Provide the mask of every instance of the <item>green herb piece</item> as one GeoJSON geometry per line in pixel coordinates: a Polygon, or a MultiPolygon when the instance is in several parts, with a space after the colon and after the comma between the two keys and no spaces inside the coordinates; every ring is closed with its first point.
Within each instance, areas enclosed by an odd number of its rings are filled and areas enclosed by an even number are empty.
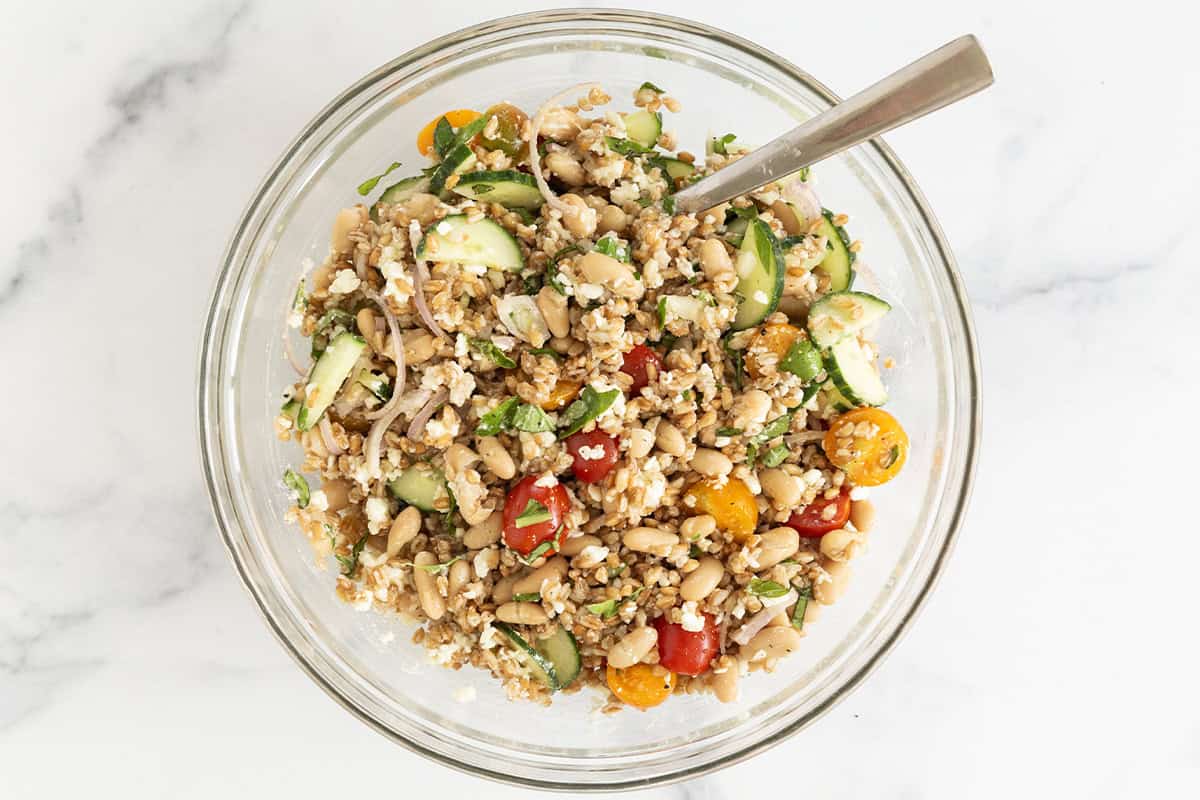
{"type": "Polygon", "coordinates": [[[444,158],[448,152],[452,149],[455,144],[455,137],[453,128],[446,117],[444,116],[438,120],[435,127],[433,141],[434,149],[438,156],[444,158]]]}
{"type": "Polygon", "coordinates": [[[530,499],[524,509],[517,517],[515,523],[515,527],[522,528],[543,523],[551,519],[551,514],[548,508],[536,500],[530,499]]]}
{"type": "Polygon", "coordinates": [[[670,352],[677,343],[679,339],[679,337],[669,332],[664,332],[658,343],[663,347],[664,354],[670,352]]]}
{"type": "Polygon", "coordinates": [[[526,556],[522,556],[518,555],[518,559],[528,566],[531,565],[548,552],[555,549],[554,542],[554,538],[541,543],[532,551],[526,556]]]}
{"type": "MultiPolygon", "coordinates": [[[[758,218],[759,213],[757,207],[753,203],[744,207],[733,206],[728,210],[734,220],[739,219],[750,221],[758,218]]],[[[726,223],[728,224],[731,220],[727,218],[726,223]]]]}
{"type": "Polygon", "coordinates": [[[365,387],[378,399],[385,402],[390,399],[392,392],[392,387],[388,380],[387,376],[381,373],[369,372],[364,371],[358,378],[358,383],[365,387]]]}
{"type": "Polygon", "coordinates": [[[310,501],[310,488],[305,478],[289,468],[285,472],[283,476],[283,481],[286,487],[295,495],[298,507],[302,509],[307,507],[310,501]]]}
{"type": "Polygon", "coordinates": [[[698,559],[705,555],[705,551],[695,543],[692,543],[689,547],[689,558],[698,559]]]}
{"type": "Polygon", "coordinates": [[[717,302],[711,293],[701,290],[696,295],[697,298],[710,307],[717,307],[717,302]]]}
{"type": "Polygon", "coordinates": [[[647,197],[639,197],[636,202],[643,208],[649,207],[654,201],[647,197]]]}
{"type": "Polygon", "coordinates": [[[736,138],[735,134],[729,133],[721,137],[712,139],[712,148],[715,153],[724,155],[728,155],[727,149],[727,145],[733,142],[736,138]]]}
{"type": "Polygon", "coordinates": [[[491,436],[509,428],[511,424],[511,417],[517,407],[521,402],[518,397],[510,397],[482,416],[474,434],[478,436],[491,436]]]}
{"type": "Polygon", "coordinates": [[[521,219],[523,224],[527,226],[533,225],[537,218],[530,210],[523,208],[510,209],[510,213],[516,213],[521,219]]]}
{"type": "Polygon", "coordinates": [[[516,362],[508,356],[496,345],[491,340],[479,338],[471,338],[469,341],[470,346],[489,359],[500,368],[511,369],[517,366],[516,362]]]}
{"type": "Polygon", "coordinates": [[[293,300],[292,311],[302,313],[307,306],[307,299],[305,289],[305,281],[302,279],[299,283],[293,300]]]}
{"type": "Polygon", "coordinates": [[[525,403],[517,407],[513,413],[511,421],[511,427],[520,431],[534,433],[549,431],[553,430],[553,424],[546,412],[537,406],[525,403]]]}
{"type": "Polygon", "coordinates": [[[462,560],[463,556],[459,555],[446,562],[426,565],[418,565],[413,562],[402,562],[403,565],[412,567],[414,570],[419,569],[432,575],[438,575],[445,574],[450,566],[456,562],[462,560]]]}
{"type": "Polygon", "coordinates": [[[766,424],[761,432],[752,437],[752,442],[759,445],[766,443],[773,439],[786,434],[790,429],[793,414],[789,412],[772,420],[766,424]]]}
{"type": "Polygon", "coordinates": [[[748,468],[753,468],[756,462],[758,454],[758,445],[752,442],[747,445],[747,459],[746,463],[748,468]]]}
{"type": "Polygon", "coordinates": [[[681,398],[686,401],[690,401],[693,400],[694,394],[691,389],[686,389],[681,394],[681,398]]]}
{"type": "Polygon", "coordinates": [[[635,601],[639,595],[643,592],[645,587],[639,587],[628,596],[621,598],[614,598],[598,603],[586,605],[588,611],[599,616],[604,619],[609,619],[617,614],[620,606],[626,602],[635,601]]]}
{"type": "Polygon", "coordinates": [[[881,467],[885,469],[889,468],[896,463],[900,456],[900,449],[899,445],[895,445],[889,450],[888,454],[885,458],[880,460],[881,467]]]}
{"type": "Polygon", "coordinates": [[[649,90],[659,94],[666,94],[665,90],[646,80],[639,88],[638,91],[649,90]]]}
{"type": "Polygon", "coordinates": [[[563,258],[569,255],[582,252],[582,249],[577,245],[573,244],[559,250],[551,259],[546,270],[546,282],[561,295],[567,295],[565,288],[558,277],[559,272],[557,266],[559,261],[563,258]]]}
{"type": "Polygon", "coordinates": [[[743,431],[739,428],[727,427],[717,428],[716,435],[718,436],[731,437],[741,435],[743,431]]]}
{"type": "Polygon", "coordinates": [[[823,384],[817,383],[812,383],[804,389],[800,405],[805,406],[817,393],[823,384]]]}
{"type": "Polygon", "coordinates": [[[798,376],[805,381],[812,381],[822,370],[822,360],[818,349],[806,338],[798,337],[793,343],[779,364],[780,369],[798,376]]]}
{"type": "MultiPolygon", "coordinates": [[[[662,200],[662,207],[664,212],[668,214],[673,215],[675,211],[675,199],[673,195],[667,195],[662,200]]],[[[769,260],[767,261],[762,261],[759,263],[771,263],[769,260]]]]}
{"type": "Polygon", "coordinates": [[[526,295],[536,295],[542,287],[544,282],[544,275],[534,273],[523,277],[523,290],[526,295]]]}
{"type": "Polygon", "coordinates": [[[463,145],[469,142],[485,128],[491,116],[486,115],[481,115],[459,129],[456,133],[453,140],[453,146],[463,145]]]}
{"type": "Polygon", "coordinates": [[[589,385],[584,387],[579,398],[568,407],[560,418],[560,430],[557,438],[562,439],[581,430],[587,423],[595,419],[609,409],[620,393],[620,389],[613,389],[599,393],[589,385]]]}
{"type": "Polygon", "coordinates": [[[369,537],[365,534],[353,545],[350,556],[335,556],[342,567],[342,574],[348,577],[352,577],[357,572],[359,565],[359,559],[362,551],[369,537]]]}
{"type": "Polygon", "coordinates": [[[362,182],[357,188],[358,193],[362,196],[369,194],[374,189],[381,179],[389,174],[393,171],[401,166],[401,162],[393,162],[385,171],[362,182]]]}
{"type": "Polygon", "coordinates": [[[623,563],[618,566],[612,567],[608,567],[608,578],[611,579],[623,573],[627,569],[628,565],[623,563]]]}
{"type": "Polygon", "coordinates": [[[768,468],[773,468],[779,466],[788,456],[790,452],[786,444],[782,443],[771,448],[762,455],[761,463],[768,468]]]}
{"type": "Polygon", "coordinates": [[[794,607],[791,619],[792,624],[798,631],[803,628],[805,614],[808,602],[812,595],[811,588],[805,587],[797,589],[799,596],[794,607]]]}
{"type": "Polygon", "coordinates": [[[772,598],[780,597],[788,593],[789,588],[775,581],[756,578],[752,578],[747,588],[749,593],[759,597],[772,598]]]}
{"type": "Polygon", "coordinates": [[[663,296],[658,299],[657,308],[657,320],[660,328],[665,328],[667,313],[667,296],[663,296]]]}
{"type": "Polygon", "coordinates": [[[447,482],[444,487],[449,499],[449,504],[446,511],[443,516],[443,528],[447,533],[452,534],[454,529],[453,522],[453,514],[458,510],[457,498],[447,482]]]}
{"type": "Polygon", "coordinates": [[[647,147],[631,140],[609,136],[605,136],[605,140],[607,147],[612,151],[627,156],[637,156],[654,152],[653,147],[647,147]]]}
{"type": "Polygon", "coordinates": [[[539,348],[531,348],[528,352],[537,356],[548,356],[553,358],[558,361],[562,361],[564,356],[551,348],[547,347],[541,347],[539,348]]]}
{"type": "Polygon", "coordinates": [[[807,166],[802,168],[794,175],[797,179],[803,182],[807,182],[809,180],[811,172],[811,167],[807,166]]]}
{"type": "Polygon", "coordinates": [[[620,244],[614,236],[605,235],[596,241],[593,249],[597,252],[615,259],[624,263],[630,263],[630,256],[628,247],[620,244]]]}
{"type": "Polygon", "coordinates": [[[329,310],[318,320],[315,330],[319,332],[326,332],[335,325],[339,325],[348,330],[355,320],[355,317],[342,309],[335,308],[329,310]]]}
{"type": "Polygon", "coordinates": [[[733,365],[733,383],[736,390],[739,391],[743,390],[745,369],[744,368],[744,354],[742,350],[733,349],[730,345],[729,338],[727,337],[722,340],[722,346],[733,365]]]}
{"type": "Polygon", "coordinates": [[[512,600],[515,602],[540,602],[541,598],[540,593],[536,592],[530,593],[519,593],[512,595],[512,600]]]}

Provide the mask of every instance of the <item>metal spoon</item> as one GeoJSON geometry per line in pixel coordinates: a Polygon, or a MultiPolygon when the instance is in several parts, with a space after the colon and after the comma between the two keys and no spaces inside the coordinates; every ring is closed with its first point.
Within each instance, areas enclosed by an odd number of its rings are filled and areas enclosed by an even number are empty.
{"type": "Polygon", "coordinates": [[[752,191],[878,135],[944,107],[984,89],[993,83],[992,67],[974,35],[965,35],[926,55],[857,94],[674,195],[675,211],[682,213],[704,210],[752,191]]]}

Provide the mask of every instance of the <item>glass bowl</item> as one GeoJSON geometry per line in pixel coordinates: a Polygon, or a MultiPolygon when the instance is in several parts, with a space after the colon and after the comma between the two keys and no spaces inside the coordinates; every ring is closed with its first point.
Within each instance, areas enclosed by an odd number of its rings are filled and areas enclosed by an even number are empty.
{"type": "Polygon", "coordinates": [[[947,558],[968,501],[979,436],[979,376],[967,300],[946,241],[914,182],[887,146],[878,140],[817,166],[817,191],[826,205],[851,215],[852,235],[865,243],[859,285],[882,294],[896,307],[881,330],[881,349],[897,363],[886,375],[893,399],[888,408],[907,426],[913,448],[903,475],[872,495],[880,512],[868,553],[856,559],[849,589],[808,632],[804,647],[772,674],[755,673],[741,682],[741,701],[723,706],[708,695],[681,695],[650,711],[598,715],[599,693],[590,690],[556,697],[552,708],[508,701],[491,676],[469,668],[455,672],[430,663],[425,650],[410,642],[411,630],[393,617],[356,611],[334,598],[334,570],[318,568],[300,530],[282,521],[288,502],[279,477],[298,451],[272,434],[281,391],[293,378],[282,351],[283,321],[303,263],[323,260],[335,210],[359,200],[354,187],[396,158],[410,175],[423,161],[415,151],[415,132],[435,115],[449,108],[483,108],[503,99],[532,110],[553,93],[582,80],[598,80],[627,108],[634,89],[647,79],[666,88],[684,104],[669,120],[683,148],[702,153],[705,136],[734,131],[742,142],[761,143],[837,101],[832,92],[798,68],[746,40],[682,19],[624,11],[562,10],[508,18],[466,29],[413,50],[357,82],[321,111],[285,151],[251,201],[232,235],[207,316],[199,376],[199,410],[204,466],[217,520],[235,566],[276,636],[307,673],[335,700],[386,736],[441,763],[486,777],[544,788],[607,789],[644,786],[694,776],[744,759],[809,725],[859,683],[895,643],[927,596],[947,558]],[[474,702],[455,702],[465,685],[477,690],[474,702]]]}

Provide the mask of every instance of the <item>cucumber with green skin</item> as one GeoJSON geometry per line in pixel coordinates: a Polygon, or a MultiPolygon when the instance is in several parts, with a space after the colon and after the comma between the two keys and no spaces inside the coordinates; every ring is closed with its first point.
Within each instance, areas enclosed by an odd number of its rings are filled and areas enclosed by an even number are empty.
{"type": "Polygon", "coordinates": [[[544,204],[545,200],[532,176],[515,170],[501,170],[497,171],[480,171],[463,174],[452,190],[454,193],[485,202],[497,203],[511,209],[518,208],[533,210],[544,204]]]}
{"type": "Polygon", "coordinates": [[[441,497],[448,496],[445,478],[441,471],[427,464],[415,464],[406,469],[397,477],[388,482],[388,489],[397,499],[426,512],[436,512],[437,500],[441,497]]]}
{"type": "Polygon", "coordinates": [[[416,194],[429,191],[429,178],[424,175],[415,175],[403,179],[387,187],[380,197],[378,203],[395,204],[406,201],[416,194]]]}
{"type": "Polygon", "coordinates": [[[814,269],[823,273],[829,277],[831,292],[845,291],[851,286],[854,276],[853,265],[856,255],[849,249],[851,241],[844,228],[834,225],[834,214],[827,209],[822,209],[822,219],[818,233],[826,237],[826,255],[814,269]]]}
{"type": "Polygon", "coordinates": [[[434,170],[430,177],[429,193],[441,195],[451,174],[463,173],[475,164],[476,157],[470,147],[466,144],[459,144],[452,148],[434,170]]]}
{"type": "Polygon", "coordinates": [[[784,284],[784,264],[778,241],[764,221],[756,218],[749,222],[734,264],[739,280],[735,291],[740,298],[737,312],[732,325],[732,330],[743,330],[759,324],[778,307],[784,284]]]}
{"type": "Polygon", "coordinates": [[[878,372],[868,351],[856,337],[846,337],[831,346],[825,354],[825,364],[831,380],[841,395],[852,404],[860,406],[880,406],[887,402],[888,396],[878,372]]]}
{"type": "Polygon", "coordinates": [[[673,180],[690,178],[697,171],[694,165],[676,158],[663,156],[649,159],[651,164],[660,168],[667,176],[673,180]]]}
{"type": "Polygon", "coordinates": [[[806,323],[810,338],[819,347],[826,350],[844,338],[855,336],[884,317],[892,309],[889,303],[875,296],[864,292],[841,291],[825,294],[811,306],[806,323]]]}
{"type": "Polygon", "coordinates": [[[297,428],[303,432],[315,426],[350,374],[366,347],[366,341],[355,334],[344,332],[334,337],[313,366],[304,390],[304,395],[296,417],[297,428]]]}
{"type": "Polygon", "coordinates": [[[521,656],[532,676],[553,692],[566,688],[577,678],[582,668],[582,661],[577,641],[571,632],[560,625],[548,636],[537,640],[532,644],[507,623],[495,622],[493,626],[503,633],[521,656]]]}
{"type": "Polygon", "coordinates": [[[662,133],[662,118],[661,113],[642,110],[624,115],[626,134],[629,139],[647,148],[654,147],[662,133]]]}
{"type": "Polygon", "coordinates": [[[559,680],[554,664],[548,657],[532,646],[509,624],[497,621],[492,626],[505,635],[533,677],[544,685],[552,692],[558,691],[562,685],[559,680]]]}
{"type": "Polygon", "coordinates": [[[493,220],[486,218],[471,221],[467,215],[454,215],[446,217],[428,228],[417,250],[417,257],[434,261],[474,264],[482,264],[488,267],[507,271],[518,272],[524,268],[525,261],[520,245],[510,233],[493,220]]]}

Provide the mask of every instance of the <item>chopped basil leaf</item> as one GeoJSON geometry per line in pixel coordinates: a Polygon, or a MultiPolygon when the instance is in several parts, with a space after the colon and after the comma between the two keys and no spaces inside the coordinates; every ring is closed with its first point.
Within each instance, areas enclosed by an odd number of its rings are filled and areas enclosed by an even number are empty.
{"type": "Polygon", "coordinates": [[[516,213],[521,219],[523,224],[527,226],[533,225],[537,218],[532,212],[524,208],[515,208],[510,210],[511,213],[516,213]]]}
{"type": "Polygon", "coordinates": [[[523,277],[523,287],[525,295],[535,295],[539,292],[543,285],[544,280],[544,276],[540,274],[535,273],[523,277]]]}
{"type": "Polygon", "coordinates": [[[551,520],[551,514],[547,507],[534,499],[530,499],[524,509],[516,518],[515,525],[518,529],[538,524],[551,520]]]}
{"type": "Polygon", "coordinates": [[[764,427],[761,432],[752,437],[752,442],[760,445],[785,434],[790,430],[793,415],[789,412],[768,422],[764,427]]]}
{"type": "Polygon", "coordinates": [[[643,592],[645,587],[638,587],[635,591],[628,596],[621,598],[614,598],[598,603],[586,605],[587,610],[605,619],[609,619],[617,614],[620,606],[625,602],[634,601],[643,592]]]}
{"type": "Polygon", "coordinates": [[[646,197],[639,197],[636,202],[642,207],[645,208],[651,205],[653,202],[650,198],[646,197]]]}
{"type": "Polygon", "coordinates": [[[712,139],[712,148],[715,153],[724,155],[728,155],[726,146],[734,141],[737,138],[735,134],[730,133],[721,137],[712,139]]]}
{"type": "Polygon", "coordinates": [[[621,574],[627,569],[628,565],[626,564],[621,564],[618,566],[612,567],[608,567],[608,574],[609,580],[621,574]]]}
{"type": "Polygon", "coordinates": [[[530,565],[536,561],[546,553],[554,549],[554,540],[552,539],[543,542],[537,546],[534,550],[530,552],[528,556],[517,556],[525,565],[530,565]]]}
{"type": "Polygon", "coordinates": [[[414,569],[419,569],[427,573],[434,575],[440,575],[445,573],[451,565],[460,560],[464,557],[460,555],[453,558],[448,562],[424,565],[418,565],[413,562],[402,562],[403,565],[412,567],[414,569]]]}
{"type": "Polygon", "coordinates": [[[559,250],[551,259],[546,270],[546,282],[560,294],[565,295],[567,294],[565,289],[558,277],[558,271],[557,264],[563,258],[569,255],[583,252],[579,246],[573,244],[559,250]]]}
{"type": "Polygon", "coordinates": [[[530,593],[520,593],[512,595],[512,600],[515,602],[540,602],[541,598],[540,593],[536,592],[530,593]]]}
{"type": "Polygon", "coordinates": [[[437,122],[435,127],[433,140],[434,148],[437,155],[444,158],[448,152],[452,149],[455,144],[454,130],[447,118],[443,115],[437,122]]]}
{"type": "Polygon", "coordinates": [[[756,578],[752,578],[747,588],[748,592],[759,597],[772,598],[780,597],[788,593],[789,588],[775,581],[756,578]]]}
{"type": "Polygon", "coordinates": [[[640,86],[638,91],[647,90],[647,89],[654,92],[658,94],[665,94],[665,90],[648,81],[646,81],[640,86]]]}
{"type": "Polygon", "coordinates": [[[516,397],[510,397],[482,416],[474,434],[478,436],[492,436],[510,427],[512,414],[521,401],[516,397]]]}
{"type": "Polygon", "coordinates": [[[358,569],[360,555],[369,537],[364,533],[354,545],[353,545],[350,556],[335,556],[342,567],[342,574],[348,577],[354,576],[358,569]]]}
{"type": "Polygon", "coordinates": [[[631,140],[609,136],[605,136],[605,140],[606,144],[611,151],[627,156],[635,156],[653,152],[655,151],[652,147],[647,147],[631,140]]]}
{"type": "Polygon", "coordinates": [[[727,427],[717,428],[716,435],[719,436],[730,437],[739,435],[743,432],[741,428],[727,427]]]}
{"type": "Polygon", "coordinates": [[[659,328],[665,328],[667,312],[667,306],[666,308],[667,296],[663,296],[658,299],[657,308],[657,317],[659,328]]]}
{"type": "Polygon", "coordinates": [[[443,524],[447,533],[453,534],[454,530],[453,521],[453,514],[458,510],[457,498],[448,483],[444,487],[448,496],[449,504],[443,518],[443,524]]]}
{"type": "Polygon", "coordinates": [[[780,369],[798,376],[805,381],[812,381],[822,371],[822,361],[819,351],[807,338],[800,337],[795,340],[779,364],[780,369]]]}
{"type": "MultiPolygon", "coordinates": [[[[662,208],[665,213],[673,215],[675,210],[675,200],[673,195],[667,195],[662,200],[662,208]]],[[[760,263],[768,264],[773,262],[769,258],[765,260],[760,260],[760,263]]]]}
{"type": "Polygon", "coordinates": [[[798,630],[803,628],[805,614],[808,602],[812,593],[810,587],[798,588],[799,597],[794,607],[791,619],[792,625],[798,630]]]}
{"type": "Polygon", "coordinates": [[[498,366],[507,369],[511,369],[517,366],[516,362],[508,356],[496,345],[491,340],[479,338],[471,338],[469,341],[470,346],[485,356],[498,366]]]}
{"type": "Polygon", "coordinates": [[[511,425],[514,429],[525,432],[536,433],[549,431],[553,430],[553,424],[546,412],[537,406],[525,403],[517,407],[513,413],[511,421],[511,425]]]}
{"type": "Polygon", "coordinates": [[[593,249],[597,252],[615,259],[624,263],[630,263],[630,257],[628,247],[619,243],[615,237],[606,235],[596,241],[593,249]]]}
{"type": "Polygon", "coordinates": [[[620,393],[620,389],[613,389],[599,393],[589,385],[584,387],[580,397],[567,408],[560,419],[560,430],[558,436],[561,439],[579,431],[589,422],[595,419],[608,410],[620,393]]]}
{"type": "Polygon", "coordinates": [[[465,125],[457,131],[454,137],[453,144],[455,146],[466,144],[483,130],[491,116],[481,115],[465,125]]]}
{"type": "Polygon", "coordinates": [[[694,543],[689,546],[689,558],[698,559],[705,555],[705,551],[694,543]]]}
{"type": "Polygon", "coordinates": [[[360,184],[357,188],[358,193],[362,196],[369,194],[376,186],[382,178],[401,166],[401,162],[393,162],[385,171],[366,180],[360,184]]]}
{"type": "Polygon", "coordinates": [[[283,481],[285,485],[290,491],[294,493],[298,507],[302,509],[307,507],[310,501],[310,488],[305,478],[289,468],[285,472],[283,476],[283,481]]]}
{"type": "Polygon", "coordinates": [[[757,459],[758,451],[758,445],[752,442],[747,445],[747,459],[746,463],[748,468],[753,468],[757,459]]]}
{"type": "Polygon", "coordinates": [[[682,392],[681,396],[684,400],[688,401],[692,400],[694,395],[691,389],[687,389],[682,392]]]}
{"type": "Polygon", "coordinates": [[[541,356],[548,356],[560,361],[564,359],[563,355],[548,347],[542,347],[538,348],[531,348],[528,352],[534,355],[541,356]]]}
{"type": "Polygon", "coordinates": [[[762,457],[761,463],[768,468],[773,468],[778,466],[786,459],[790,452],[786,444],[781,444],[769,449],[762,457]]]}

